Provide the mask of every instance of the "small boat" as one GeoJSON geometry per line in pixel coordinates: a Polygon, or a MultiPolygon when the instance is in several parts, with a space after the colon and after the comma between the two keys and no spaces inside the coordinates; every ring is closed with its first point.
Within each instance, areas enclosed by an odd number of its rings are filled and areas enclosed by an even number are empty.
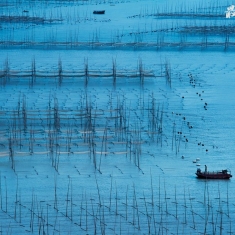
{"type": "Polygon", "coordinates": [[[92,12],[94,13],[92,14],[105,14],[105,10],[96,10],[92,12]]]}
{"type": "Polygon", "coordinates": [[[232,177],[231,172],[231,171],[227,169],[219,171],[211,172],[210,172],[206,170],[203,173],[200,168],[198,168],[196,173],[194,174],[196,174],[198,178],[207,179],[230,179],[232,177]]]}

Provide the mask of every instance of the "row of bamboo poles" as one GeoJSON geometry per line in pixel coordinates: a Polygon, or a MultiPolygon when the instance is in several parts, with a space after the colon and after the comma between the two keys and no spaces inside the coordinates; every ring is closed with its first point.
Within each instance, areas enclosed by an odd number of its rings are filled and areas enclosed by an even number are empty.
{"type": "Polygon", "coordinates": [[[63,80],[74,78],[78,79],[80,78],[84,78],[84,83],[86,87],[89,82],[89,78],[111,78],[114,86],[115,86],[118,80],[125,78],[133,79],[134,78],[139,78],[140,85],[144,85],[145,78],[153,78],[160,77],[165,78],[168,84],[171,85],[171,73],[170,64],[167,60],[163,63],[159,64],[158,68],[159,72],[158,74],[154,74],[153,70],[146,70],[141,58],[137,62],[137,70],[117,70],[117,63],[115,59],[112,60],[112,66],[110,71],[106,70],[100,71],[89,69],[88,59],[84,59],[83,69],[79,69],[76,71],[69,71],[63,68],[63,64],[61,58],[58,59],[58,63],[57,70],[47,71],[41,71],[37,69],[36,62],[35,58],[32,59],[31,66],[31,70],[11,70],[10,65],[8,58],[6,58],[1,71],[0,69],[0,78],[2,86],[6,86],[11,80],[13,81],[17,79],[23,79],[27,80],[30,87],[33,87],[40,79],[45,78],[52,80],[54,79],[55,83],[61,87],[63,80]]]}
{"type": "Polygon", "coordinates": [[[54,177],[54,186],[47,191],[47,196],[43,194],[38,195],[32,190],[31,194],[21,190],[22,186],[17,175],[15,186],[9,185],[9,179],[0,175],[0,216],[2,224],[1,232],[11,234],[11,230],[14,235],[17,228],[19,234],[24,234],[24,232],[29,232],[33,234],[59,234],[70,231],[82,234],[92,233],[93,234],[110,234],[110,232],[117,234],[125,234],[129,233],[140,234],[171,234],[178,235],[185,231],[185,234],[193,233],[210,234],[221,234],[228,233],[232,234],[234,228],[233,207],[227,186],[227,193],[221,193],[219,185],[216,199],[212,197],[208,183],[205,182],[204,193],[194,195],[188,190],[179,193],[176,187],[171,193],[167,192],[165,183],[159,177],[159,183],[151,178],[148,189],[141,191],[133,182],[133,185],[127,185],[125,192],[121,191],[112,175],[110,179],[109,188],[103,190],[96,176],[94,176],[94,189],[90,193],[83,189],[79,190],[75,187],[76,183],[73,181],[77,178],[68,177],[66,185],[61,185],[60,178],[54,177]]]}
{"type": "MultiPolygon", "coordinates": [[[[1,147],[1,156],[9,156],[12,169],[15,170],[15,156],[45,154],[50,157],[52,166],[58,171],[60,155],[65,154],[69,155],[84,154],[90,157],[96,170],[101,171],[102,159],[109,155],[113,155],[120,154],[124,155],[140,169],[140,160],[142,153],[142,147],[149,143],[155,143],[161,147],[163,143],[163,139],[166,134],[164,128],[164,108],[162,104],[157,103],[153,93],[148,97],[147,108],[143,99],[139,106],[140,113],[135,111],[124,96],[117,95],[116,92],[110,94],[106,110],[91,102],[92,98],[85,93],[80,93],[79,106],[72,110],[62,108],[56,95],[49,95],[47,108],[40,110],[33,110],[28,108],[26,94],[19,95],[17,106],[14,110],[1,110],[0,115],[2,124],[1,135],[6,137],[2,138],[1,147]]],[[[172,139],[172,149],[177,149],[176,152],[179,152],[179,142],[185,141],[179,139],[179,134],[174,130],[172,139]]],[[[174,123],[174,129],[176,128],[176,123],[174,123]]]]}
{"type": "Polygon", "coordinates": [[[156,40],[156,42],[146,42],[142,41],[141,37],[137,37],[136,41],[128,43],[128,42],[76,42],[36,42],[28,41],[24,42],[12,41],[7,41],[7,40],[0,42],[0,48],[10,48],[14,47],[23,49],[35,47],[43,49],[55,49],[57,48],[74,49],[86,48],[91,49],[116,49],[127,50],[131,49],[136,50],[140,49],[145,50],[160,50],[173,49],[177,50],[188,49],[197,49],[197,48],[201,49],[230,50],[234,50],[235,46],[235,42],[231,40],[232,36],[228,33],[223,34],[225,40],[219,41],[215,41],[213,37],[210,42],[210,34],[206,33],[202,35],[201,40],[196,41],[189,40],[186,33],[179,35],[178,42],[168,41],[165,38],[166,35],[159,35],[156,40]]]}

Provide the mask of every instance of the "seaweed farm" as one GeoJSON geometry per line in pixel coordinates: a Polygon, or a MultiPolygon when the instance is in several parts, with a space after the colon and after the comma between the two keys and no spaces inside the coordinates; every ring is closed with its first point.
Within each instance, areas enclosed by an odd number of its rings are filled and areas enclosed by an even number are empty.
{"type": "Polygon", "coordinates": [[[198,168],[204,170],[205,164],[210,172],[229,168],[234,175],[235,108],[234,91],[234,18],[226,18],[225,12],[229,4],[223,0],[205,2],[200,0],[187,1],[139,0],[110,1],[52,0],[48,1],[26,0],[8,0],[0,3],[0,123],[0,234],[160,234],[186,235],[191,234],[216,235],[235,234],[235,202],[233,196],[235,192],[234,176],[230,180],[210,180],[198,179],[195,174],[198,168]],[[93,14],[94,10],[103,14],[93,14]]]}

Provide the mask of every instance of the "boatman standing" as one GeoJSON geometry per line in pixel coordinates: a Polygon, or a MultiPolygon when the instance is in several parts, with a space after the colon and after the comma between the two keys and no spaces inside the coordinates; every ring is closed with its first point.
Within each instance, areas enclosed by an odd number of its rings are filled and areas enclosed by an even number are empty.
{"type": "Polygon", "coordinates": [[[207,165],[205,165],[205,173],[207,173],[207,165]]]}

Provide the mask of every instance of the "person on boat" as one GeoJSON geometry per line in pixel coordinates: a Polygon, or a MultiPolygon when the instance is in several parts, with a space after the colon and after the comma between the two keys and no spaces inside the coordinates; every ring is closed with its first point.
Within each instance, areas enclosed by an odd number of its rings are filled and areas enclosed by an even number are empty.
{"type": "Polygon", "coordinates": [[[205,173],[207,173],[207,165],[205,165],[205,173]]]}

